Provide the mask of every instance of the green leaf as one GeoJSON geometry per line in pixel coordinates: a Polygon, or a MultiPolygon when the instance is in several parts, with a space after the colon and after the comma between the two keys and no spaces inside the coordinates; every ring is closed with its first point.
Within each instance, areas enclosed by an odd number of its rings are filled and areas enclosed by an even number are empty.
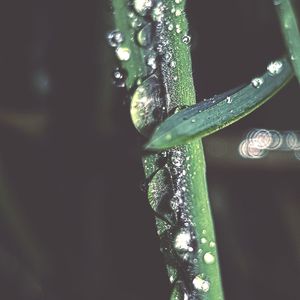
{"type": "Polygon", "coordinates": [[[185,143],[194,138],[204,137],[225,127],[244,117],[264,103],[280,90],[292,77],[293,73],[292,67],[287,59],[282,59],[270,63],[265,74],[260,77],[254,78],[251,83],[243,87],[232,90],[221,95],[218,95],[185,109],[184,109],[168,118],[156,129],[150,140],[144,147],[149,150],[160,150],[170,148],[185,143]]]}

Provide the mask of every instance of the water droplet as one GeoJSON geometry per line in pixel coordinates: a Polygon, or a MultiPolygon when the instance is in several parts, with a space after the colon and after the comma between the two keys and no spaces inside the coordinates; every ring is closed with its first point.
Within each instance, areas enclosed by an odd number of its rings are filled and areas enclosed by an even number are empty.
{"type": "Polygon", "coordinates": [[[144,47],[148,47],[152,42],[152,25],[149,23],[148,23],[138,32],[137,37],[137,41],[140,46],[144,47]]]}
{"type": "Polygon", "coordinates": [[[174,27],[173,24],[169,24],[168,26],[168,30],[171,31],[172,31],[174,27]]]}
{"type": "Polygon", "coordinates": [[[164,50],[164,45],[161,43],[159,43],[156,48],[157,51],[160,55],[163,54],[164,50]]]}
{"type": "Polygon", "coordinates": [[[268,66],[267,69],[271,76],[277,75],[278,74],[282,71],[283,65],[284,64],[280,61],[273,61],[275,62],[271,62],[268,66]]]}
{"type": "Polygon", "coordinates": [[[156,59],[156,54],[154,53],[155,54],[150,54],[148,57],[146,62],[149,67],[153,70],[155,70],[157,68],[156,59]]]}
{"type": "Polygon", "coordinates": [[[171,61],[172,57],[172,53],[168,51],[164,54],[164,61],[168,63],[171,61]]]}
{"type": "Polygon", "coordinates": [[[181,0],[175,0],[176,5],[177,4],[179,4],[183,1],[181,0]]]}
{"type": "Polygon", "coordinates": [[[184,161],[184,157],[182,153],[180,151],[176,151],[175,153],[175,150],[173,154],[172,152],[171,160],[172,164],[176,167],[181,167],[184,161]]]}
{"type": "Polygon", "coordinates": [[[171,61],[170,64],[171,67],[174,68],[176,67],[176,62],[175,61],[171,61]]]}
{"type": "Polygon", "coordinates": [[[108,42],[111,47],[116,47],[120,45],[124,40],[124,36],[123,33],[118,30],[114,30],[107,34],[107,38],[108,42]]]}
{"type": "Polygon", "coordinates": [[[226,99],[226,103],[231,104],[233,100],[232,97],[228,96],[226,99]]]}
{"type": "Polygon", "coordinates": [[[167,141],[171,140],[172,139],[172,135],[169,133],[168,133],[165,138],[167,141]]]}
{"type": "Polygon", "coordinates": [[[197,120],[193,119],[192,118],[191,123],[195,123],[196,121],[197,120]]]}
{"type": "Polygon", "coordinates": [[[264,82],[263,78],[254,78],[251,83],[252,83],[252,86],[256,88],[260,88],[262,86],[264,82]]]}
{"type": "Polygon", "coordinates": [[[191,247],[191,236],[190,232],[189,232],[185,230],[181,230],[177,235],[174,242],[174,246],[176,250],[181,251],[189,251],[191,247]]]}
{"type": "Polygon", "coordinates": [[[137,87],[132,97],[130,111],[132,120],[134,125],[139,132],[146,136],[150,134],[153,128],[161,121],[163,112],[162,109],[163,104],[163,100],[160,95],[161,93],[159,81],[157,76],[154,74],[148,78],[144,81],[143,81],[141,85],[137,87]]]}
{"type": "Polygon", "coordinates": [[[136,17],[132,19],[131,20],[130,24],[132,28],[137,29],[141,27],[142,25],[142,21],[138,18],[136,17]]]}
{"type": "Polygon", "coordinates": [[[210,288],[210,283],[206,280],[202,278],[199,275],[197,276],[193,279],[193,284],[196,289],[203,292],[208,292],[210,288]]]}
{"type": "Polygon", "coordinates": [[[175,12],[175,16],[180,16],[182,13],[183,12],[179,9],[178,8],[175,12]]]}
{"type": "Polygon", "coordinates": [[[216,243],[212,241],[209,243],[209,245],[212,249],[213,248],[216,246],[216,243]]]}
{"type": "Polygon", "coordinates": [[[153,0],[134,0],[133,3],[134,8],[136,12],[140,14],[141,16],[145,16],[150,9],[152,8],[153,4],[153,0]]]}
{"type": "Polygon", "coordinates": [[[188,35],[184,35],[182,38],[182,42],[185,44],[189,45],[191,41],[191,37],[188,35]]]}
{"type": "Polygon", "coordinates": [[[156,6],[153,8],[152,15],[152,19],[157,22],[162,22],[164,17],[164,13],[165,7],[162,2],[158,2],[156,6]]]}
{"type": "Polygon", "coordinates": [[[205,263],[208,264],[213,264],[215,262],[215,258],[213,254],[210,252],[206,252],[203,257],[205,263]]]}
{"type": "Polygon", "coordinates": [[[118,87],[125,87],[125,84],[127,76],[126,71],[120,68],[116,68],[113,72],[112,76],[113,78],[113,83],[118,87]]]}
{"type": "Polygon", "coordinates": [[[128,61],[130,59],[131,55],[131,50],[129,48],[125,47],[117,47],[115,53],[116,51],[117,58],[121,61],[128,61]]]}
{"type": "Polygon", "coordinates": [[[181,33],[182,29],[181,31],[181,28],[179,24],[176,24],[175,28],[176,26],[176,31],[177,33],[181,33]]]}
{"type": "Polygon", "coordinates": [[[207,243],[207,239],[205,238],[201,238],[201,240],[200,240],[202,244],[203,244],[207,243]]]}

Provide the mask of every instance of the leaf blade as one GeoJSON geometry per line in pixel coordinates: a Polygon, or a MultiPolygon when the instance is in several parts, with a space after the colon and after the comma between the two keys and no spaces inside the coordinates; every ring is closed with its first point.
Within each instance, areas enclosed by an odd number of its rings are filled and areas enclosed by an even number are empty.
{"type": "Polygon", "coordinates": [[[207,101],[202,101],[175,114],[168,118],[156,129],[149,142],[145,145],[145,149],[150,150],[161,150],[173,147],[177,145],[183,144],[197,137],[204,137],[225,127],[237,121],[250,113],[259,107],[268,100],[282,88],[293,76],[293,70],[288,60],[284,59],[273,62],[268,66],[268,70],[263,76],[253,79],[251,83],[242,88],[238,89],[229,96],[227,92],[222,95],[215,96],[207,101]]]}

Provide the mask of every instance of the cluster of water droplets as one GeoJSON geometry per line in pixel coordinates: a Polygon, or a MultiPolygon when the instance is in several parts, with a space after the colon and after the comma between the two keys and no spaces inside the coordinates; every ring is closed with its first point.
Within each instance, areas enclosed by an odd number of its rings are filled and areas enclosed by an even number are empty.
{"type": "Polygon", "coordinates": [[[174,284],[173,298],[180,300],[186,299],[191,300],[201,299],[198,296],[209,292],[211,284],[209,278],[198,269],[198,260],[201,259],[203,264],[210,265],[215,263],[215,243],[208,239],[206,230],[203,230],[201,241],[197,241],[196,235],[194,230],[195,226],[192,215],[191,208],[188,204],[187,198],[190,194],[189,186],[187,176],[194,176],[189,163],[191,159],[180,146],[157,155],[157,160],[164,163],[157,163],[157,169],[149,182],[148,189],[148,196],[152,209],[155,210],[158,233],[161,239],[161,250],[166,259],[171,284],[174,284]]]}
{"type": "MultiPolygon", "coordinates": [[[[118,59],[122,61],[126,61],[130,59],[131,52],[129,48],[121,46],[125,40],[124,35],[121,31],[117,30],[113,30],[107,34],[107,39],[109,46],[115,48],[115,52],[118,59]]],[[[125,84],[127,76],[127,72],[121,68],[119,67],[118,67],[113,70],[112,75],[112,79],[115,86],[120,87],[125,87],[125,84]]]]}
{"type": "MultiPolygon", "coordinates": [[[[132,9],[128,15],[135,32],[136,45],[141,48],[143,54],[144,66],[146,67],[143,78],[138,81],[138,85],[133,93],[131,103],[131,114],[134,125],[139,132],[147,137],[151,132],[162,120],[166,112],[166,107],[170,101],[167,91],[162,90],[162,83],[164,83],[164,76],[161,75],[164,70],[176,67],[176,62],[173,57],[173,51],[166,36],[166,32],[176,30],[177,33],[181,32],[180,26],[171,21],[167,16],[166,12],[167,8],[164,2],[159,0],[132,0],[132,9]]],[[[116,46],[116,53],[118,58],[122,57],[123,60],[130,59],[130,53],[129,49],[116,46]]],[[[174,5],[170,11],[176,15],[181,15],[182,8],[176,7],[183,1],[179,0],[174,0],[174,5]]],[[[181,38],[183,44],[189,45],[191,41],[190,35],[183,34],[181,38]]],[[[178,75],[172,77],[172,80],[177,81],[178,75]]]]}
{"type": "MultiPolygon", "coordinates": [[[[268,74],[273,77],[281,73],[281,72],[283,68],[283,62],[279,60],[278,60],[271,62],[267,67],[268,74]]],[[[264,82],[264,78],[262,77],[257,77],[252,80],[252,86],[257,89],[259,89],[262,85],[263,87],[264,82]]]]}
{"type": "MultiPolygon", "coordinates": [[[[150,204],[156,215],[157,230],[161,240],[161,250],[166,260],[170,281],[174,286],[174,299],[183,300],[199,300],[199,293],[207,293],[210,288],[210,281],[198,269],[199,247],[194,230],[195,226],[187,199],[190,193],[187,177],[191,167],[189,163],[189,158],[182,148],[176,148],[155,155],[155,169],[147,180],[147,191],[150,204]]],[[[181,25],[172,18],[168,17],[166,4],[160,0],[132,0],[128,17],[131,26],[134,30],[135,46],[140,48],[144,62],[144,77],[138,79],[131,98],[130,110],[133,123],[139,132],[145,136],[149,136],[156,125],[166,117],[166,113],[173,108],[169,106],[168,93],[165,73],[176,68],[176,62],[174,58],[174,50],[166,37],[170,33],[178,35],[180,41],[189,48],[191,37],[182,31],[181,25]]],[[[116,30],[108,34],[109,44],[115,48],[117,58],[121,61],[128,61],[131,57],[131,50],[123,45],[125,40],[123,34],[116,30]]],[[[125,86],[126,72],[119,68],[114,71],[113,77],[118,86],[125,86]]],[[[172,16],[178,17],[183,14],[182,0],[174,0],[173,6],[169,8],[172,16]]],[[[209,252],[202,252],[202,259],[205,264],[213,263],[214,256],[209,252]]],[[[177,76],[167,79],[178,80],[177,76]]]]}

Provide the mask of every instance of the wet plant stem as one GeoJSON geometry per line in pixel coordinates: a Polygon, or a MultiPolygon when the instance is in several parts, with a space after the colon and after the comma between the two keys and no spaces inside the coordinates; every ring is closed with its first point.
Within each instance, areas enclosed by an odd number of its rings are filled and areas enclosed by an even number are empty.
{"type": "Polygon", "coordinates": [[[274,0],[274,4],[276,8],[280,23],[282,32],[285,40],[285,43],[289,52],[290,58],[294,68],[295,73],[299,83],[300,83],[300,36],[299,27],[297,23],[297,19],[295,11],[293,4],[291,0],[274,0]]]}
{"type": "MultiPolygon", "coordinates": [[[[156,217],[157,231],[161,241],[161,250],[165,258],[171,285],[170,300],[198,299],[205,300],[223,300],[223,295],[214,229],[208,196],[204,152],[201,140],[195,140],[186,144],[161,153],[146,154],[142,157],[146,178],[148,178],[148,197],[156,217]]],[[[192,73],[190,50],[189,43],[188,26],[184,11],[185,1],[172,0],[160,1],[142,1],[112,0],[113,10],[116,29],[122,33],[123,37],[116,47],[116,54],[127,73],[126,88],[133,94],[132,99],[138,102],[137,106],[140,110],[140,115],[132,115],[134,124],[140,132],[144,133],[145,126],[140,126],[149,116],[149,109],[156,104],[150,102],[157,100],[153,95],[160,95],[158,108],[161,112],[162,118],[185,106],[193,105],[196,101],[192,73]],[[151,25],[151,32],[146,35],[150,42],[138,43],[137,38],[146,25],[151,25]],[[149,77],[158,79],[159,85],[152,85],[149,93],[149,77]],[[150,54],[155,57],[156,64],[148,64],[150,54]]]]}

